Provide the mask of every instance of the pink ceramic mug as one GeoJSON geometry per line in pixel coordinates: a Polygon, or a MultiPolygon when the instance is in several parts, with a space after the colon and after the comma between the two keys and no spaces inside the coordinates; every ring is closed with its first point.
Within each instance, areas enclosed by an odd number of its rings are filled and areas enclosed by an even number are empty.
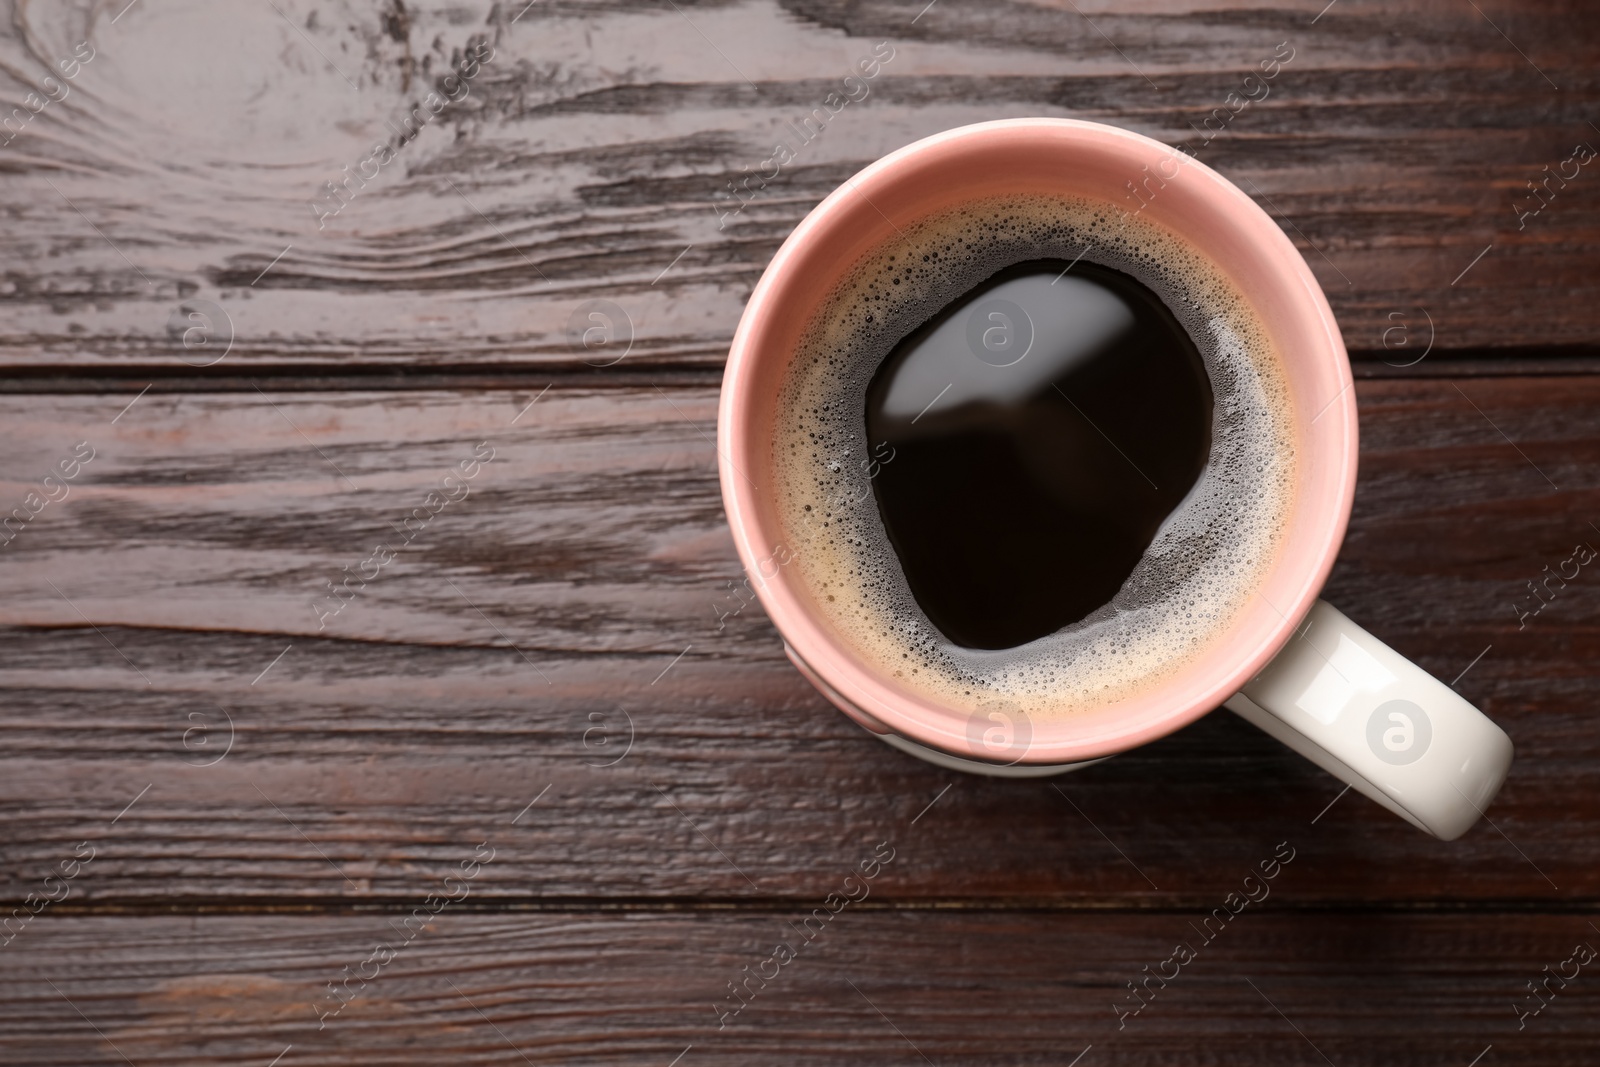
{"type": "Polygon", "coordinates": [[[1189,156],[1148,138],[1101,124],[1055,119],[1016,119],[978,124],[941,133],[894,152],[854,176],[810,212],[778,251],[749,299],[727,361],[718,417],[722,496],[739,555],[794,664],[828,699],[887,743],[941,765],[987,774],[1022,776],[1060,773],[1162,737],[1224,704],[1415,825],[1448,841],[1472,826],[1499,788],[1509,767],[1512,746],[1506,734],[1458,695],[1317,599],[1339,549],[1350,513],[1357,468],[1357,412],[1348,360],[1330,307],[1302,257],[1268,215],[1226,179],[1189,156]],[[877,671],[829,626],[791,570],[772,564],[786,540],[769,487],[778,389],[803,332],[827,295],[855,263],[907,224],[972,200],[1026,193],[1097,199],[1120,211],[1132,207],[1211,259],[1247,297],[1284,361],[1298,439],[1299,466],[1287,534],[1254,594],[1205,650],[1143,690],[1088,712],[1018,723],[996,710],[975,730],[971,711],[940,706],[877,671]]]}

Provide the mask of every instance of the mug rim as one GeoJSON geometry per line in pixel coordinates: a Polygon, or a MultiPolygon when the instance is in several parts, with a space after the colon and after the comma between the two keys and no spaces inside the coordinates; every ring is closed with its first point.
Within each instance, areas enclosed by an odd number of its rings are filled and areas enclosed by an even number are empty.
{"type": "MultiPolygon", "coordinates": [[[[824,695],[871,730],[896,734],[954,756],[998,765],[1075,763],[1114,754],[1162,737],[1204,716],[1241,689],[1283,648],[1315,601],[1341,547],[1353,502],[1358,448],[1356,403],[1347,353],[1327,298],[1303,257],[1276,222],[1237,186],[1189,154],[1184,163],[1196,177],[1191,193],[1209,202],[1253,255],[1285,275],[1285,291],[1316,319],[1310,330],[1319,352],[1284,354],[1284,361],[1316,359],[1340,388],[1312,421],[1331,420],[1316,479],[1297,471],[1296,481],[1315,485],[1328,521],[1311,535],[1299,530],[1292,554],[1286,546],[1254,587],[1275,618],[1257,610],[1250,620],[1259,634],[1247,647],[1233,647],[1225,630],[1168,678],[1136,691],[1140,715],[1070,714],[1034,722],[1022,755],[1003,761],[942,719],[973,714],[893,687],[823,621],[781,572],[768,577],[762,565],[771,555],[753,539],[760,512],[759,490],[731,460],[760,445],[751,441],[755,369],[762,360],[786,359],[790,353],[763,353],[760,343],[776,318],[787,290],[796,284],[808,249],[832,228],[840,227],[859,196],[893,227],[894,223],[870,197],[923,160],[949,159],[951,152],[978,152],[993,144],[1031,135],[1125,156],[1132,170],[1156,153],[1168,158],[1179,150],[1138,133],[1100,123],[1058,118],[1024,118],[991,121],[954,128],[911,143],[868,165],[831,193],[804,218],[779,248],[751,294],[730,347],[718,405],[718,465],[724,505],[738,554],[759,599],[797,661],[825,682],[824,695]],[[1258,591],[1289,569],[1289,599],[1273,603],[1258,591]],[[1197,672],[1211,675],[1201,686],[1185,689],[1179,683],[1197,672]]],[[[1308,508],[1297,494],[1290,518],[1308,508]]],[[[1297,442],[1305,451],[1312,439],[1297,429],[1297,442]]],[[[1237,607],[1230,629],[1253,607],[1237,607]]]]}

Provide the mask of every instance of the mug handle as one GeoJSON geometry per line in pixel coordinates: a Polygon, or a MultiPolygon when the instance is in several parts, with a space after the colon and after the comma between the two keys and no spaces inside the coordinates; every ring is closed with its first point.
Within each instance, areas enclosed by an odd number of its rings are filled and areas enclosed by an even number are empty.
{"type": "Polygon", "coordinates": [[[1318,599],[1291,640],[1257,676],[1224,705],[1373,800],[1441,840],[1455,840],[1478,820],[1505,780],[1514,747],[1504,731],[1454,691],[1374,637],[1327,603],[1318,599]]]}

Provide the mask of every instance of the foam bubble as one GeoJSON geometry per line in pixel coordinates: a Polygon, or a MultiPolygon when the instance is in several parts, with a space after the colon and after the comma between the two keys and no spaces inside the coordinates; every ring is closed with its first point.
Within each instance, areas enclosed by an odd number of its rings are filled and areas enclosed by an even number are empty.
{"type": "Polygon", "coordinates": [[[1280,547],[1293,492],[1296,457],[1292,407],[1281,361],[1243,294],[1204,256],[1158,225],[1095,201],[1031,196],[978,201],[906,228],[855,266],[824,302],[800,344],[780,388],[772,464],[781,518],[803,592],[858,655],[903,688],[968,714],[1003,701],[1036,718],[1063,717],[1123,699],[1158,682],[1204,651],[1247,602],[1280,547]],[[1076,259],[1082,258],[1127,273],[1156,293],[1183,324],[1202,355],[1214,395],[1211,456],[1195,487],[1165,523],[1113,600],[1084,619],[1018,648],[994,651],[962,648],[941,635],[917,605],[882,523],[869,481],[874,468],[865,429],[866,389],[881,362],[902,338],[1000,269],[1036,258],[1076,259]]]}

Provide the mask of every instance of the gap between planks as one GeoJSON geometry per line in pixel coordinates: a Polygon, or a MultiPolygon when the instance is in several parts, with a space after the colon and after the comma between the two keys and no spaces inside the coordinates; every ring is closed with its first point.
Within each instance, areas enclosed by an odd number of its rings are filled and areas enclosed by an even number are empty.
{"type": "MultiPolygon", "coordinates": [[[[75,371],[52,367],[0,369],[0,395],[75,394],[173,394],[249,392],[266,386],[277,392],[488,391],[539,388],[635,389],[653,387],[700,388],[721,385],[723,366],[641,366],[626,370],[598,369],[561,364],[545,366],[464,365],[447,368],[354,367],[342,369],[319,364],[258,367],[219,367],[198,375],[192,368],[172,366],[124,366],[75,371]]],[[[1574,346],[1566,348],[1460,350],[1403,366],[1385,361],[1396,353],[1351,349],[1352,374],[1359,379],[1407,379],[1576,376],[1600,376],[1600,346],[1574,346]]]]}
{"type": "MultiPolygon", "coordinates": [[[[334,897],[296,898],[149,898],[61,902],[40,918],[49,917],[314,914],[318,915],[407,914],[417,906],[416,894],[362,900],[334,897]]],[[[812,895],[767,895],[748,897],[511,897],[460,903],[452,911],[492,914],[636,913],[640,914],[733,913],[756,915],[785,912],[816,902],[812,895]]],[[[862,900],[851,911],[898,912],[964,911],[1033,914],[1158,914],[1185,915],[1215,906],[1214,895],[1200,893],[1148,903],[1132,895],[1060,900],[959,897],[862,900]]],[[[1334,900],[1289,900],[1259,907],[1257,911],[1302,914],[1514,914],[1583,915],[1600,914],[1600,897],[1557,900],[1531,898],[1490,898],[1471,900],[1349,898],[1334,900]]],[[[17,903],[0,899],[0,909],[17,903]]]]}

